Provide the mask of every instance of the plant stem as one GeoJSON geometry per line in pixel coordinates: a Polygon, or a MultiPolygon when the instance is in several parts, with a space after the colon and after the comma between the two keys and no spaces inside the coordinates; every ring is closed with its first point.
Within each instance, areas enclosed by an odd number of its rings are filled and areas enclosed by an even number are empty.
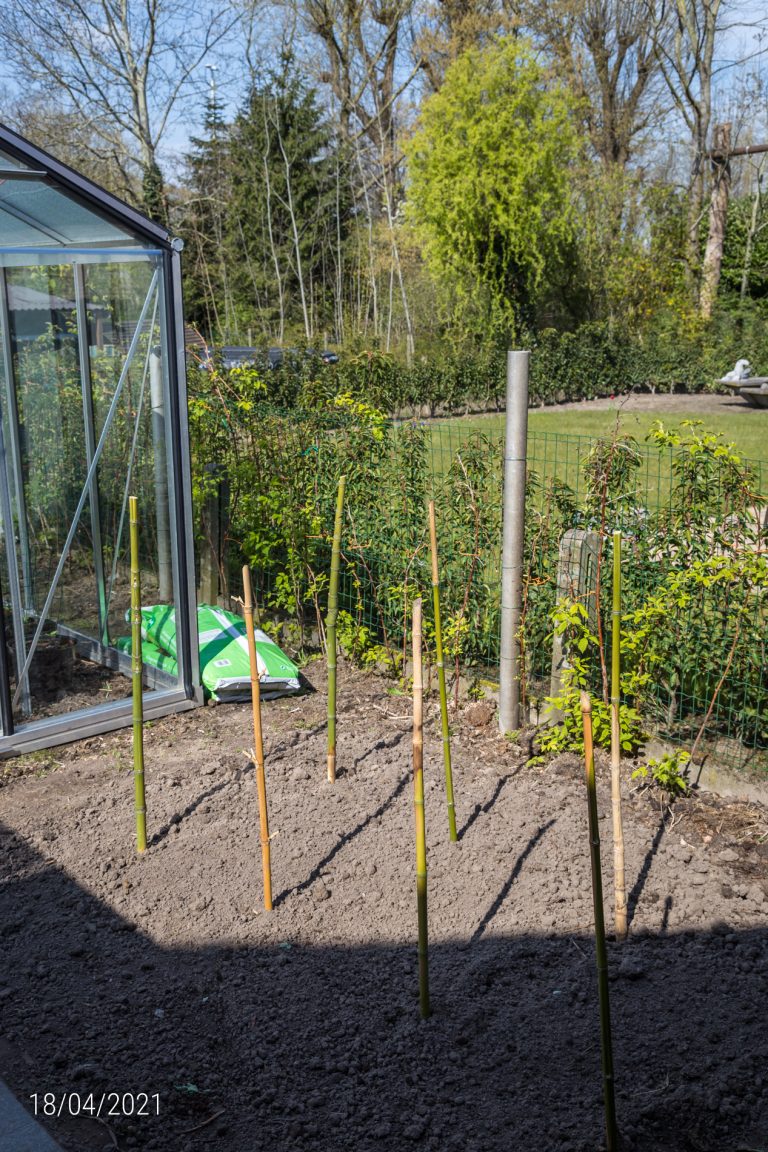
{"type": "Polygon", "coordinates": [[[439,577],[435,512],[434,501],[429,501],[429,519],[431,554],[433,599],[436,649],[441,718],[442,734],[449,830],[451,841],[456,842],[458,838],[456,822],[452,773],[450,738],[447,703],[447,698],[443,652],[440,608],[439,577]]]}
{"type": "Polygon", "coordinates": [[[420,1010],[422,1018],[427,1018],[431,1014],[429,993],[428,965],[427,869],[423,769],[423,691],[422,668],[422,599],[415,599],[412,608],[413,697],[413,749],[417,900],[419,988],[420,1010]]]}
{"type": "Polygon", "coordinates": [[[615,1096],[606,943],[603,907],[599,830],[595,777],[593,740],[590,696],[582,690],[580,696],[584,737],[586,777],[595,932],[596,963],[598,980],[601,1044],[607,1152],[618,1152],[618,1133],[615,1111],[615,1096]]]}
{"type": "Polygon", "coordinates": [[[740,633],[741,620],[738,618],[732,644],[721,676],[715,688],[706,713],[693,744],[691,752],[691,763],[693,763],[700,741],[705,731],[713,710],[721,689],[729,672],[735,655],[740,633]]]}
{"type": "Polygon", "coordinates": [[[625,875],[625,856],[622,813],[620,768],[621,747],[620,738],[620,655],[621,619],[621,531],[613,532],[613,585],[612,618],[611,703],[611,783],[614,860],[615,931],[618,941],[627,937],[627,905],[625,875]]]}
{"type": "Polygon", "coordinates": [[[337,685],[336,676],[337,658],[336,625],[338,610],[338,590],[340,547],[345,486],[345,476],[341,476],[338,483],[337,502],[334,527],[326,629],[326,638],[328,681],[328,740],[327,773],[329,782],[334,782],[336,778],[336,693],[337,685]]]}
{"type": "Polygon", "coordinates": [[[254,737],[253,757],[255,768],[259,809],[260,833],[265,909],[271,911],[273,907],[272,898],[271,860],[262,730],[260,684],[254,626],[254,604],[249,567],[245,565],[242,571],[244,598],[244,609],[249,657],[254,737]]]}
{"type": "Polygon", "coordinates": [[[142,682],[143,670],[141,624],[141,589],[139,551],[139,528],[138,499],[132,495],[129,499],[131,575],[131,614],[132,636],[131,648],[133,715],[133,751],[137,850],[142,853],[147,849],[146,828],[146,808],[143,745],[143,693],[142,682]]]}

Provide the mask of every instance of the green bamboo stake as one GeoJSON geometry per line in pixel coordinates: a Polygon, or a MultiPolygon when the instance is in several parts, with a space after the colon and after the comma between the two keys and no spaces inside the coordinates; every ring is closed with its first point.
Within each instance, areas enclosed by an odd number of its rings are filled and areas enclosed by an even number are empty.
{"type": "Polygon", "coordinates": [[[598,814],[597,806],[591,709],[591,702],[588,694],[582,690],[580,696],[584,737],[591,866],[594,910],[596,961],[598,980],[602,1063],[607,1152],[617,1152],[619,1142],[615,1110],[615,1092],[610,1014],[607,957],[603,905],[598,814]]]}
{"type": "Polygon", "coordinates": [[[452,770],[445,673],[443,656],[439,585],[439,575],[436,526],[434,501],[429,501],[429,520],[435,633],[442,734],[449,830],[451,841],[456,842],[458,838],[456,823],[452,770]]]}
{"type": "Polygon", "coordinates": [[[420,1010],[423,1019],[431,1015],[429,992],[428,963],[427,867],[423,769],[423,685],[422,662],[422,602],[420,598],[413,601],[412,614],[413,692],[413,748],[417,899],[419,988],[420,1010]]]}
{"type": "Polygon", "coordinates": [[[254,735],[253,759],[255,767],[259,811],[264,897],[265,910],[269,911],[273,910],[272,894],[271,859],[262,729],[260,687],[254,625],[254,602],[249,568],[246,564],[242,571],[244,597],[243,601],[249,657],[254,735]]]}
{"type": "Polygon", "coordinates": [[[332,548],[332,553],[326,628],[327,661],[328,675],[328,741],[327,774],[329,782],[334,782],[336,778],[336,673],[337,661],[336,624],[338,612],[338,587],[341,537],[345,484],[346,476],[341,476],[338,483],[337,501],[332,548]]]}
{"type": "Polygon", "coordinates": [[[146,830],[146,810],[143,745],[143,695],[142,682],[143,670],[141,624],[141,587],[139,557],[139,528],[138,499],[132,495],[129,500],[131,577],[131,609],[132,641],[131,645],[133,716],[133,741],[135,808],[138,852],[145,852],[147,847],[146,830]]]}
{"type": "Polygon", "coordinates": [[[611,782],[614,859],[615,933],[617,940],[624,940],[627,935],[627,902],[625,872],[625,857],[622,812],[620,766],[621,751],[620,742],[620,649],[621,627],[621,531],[614,531],[613,538],[612,650],[611,673],[611,782]]]}

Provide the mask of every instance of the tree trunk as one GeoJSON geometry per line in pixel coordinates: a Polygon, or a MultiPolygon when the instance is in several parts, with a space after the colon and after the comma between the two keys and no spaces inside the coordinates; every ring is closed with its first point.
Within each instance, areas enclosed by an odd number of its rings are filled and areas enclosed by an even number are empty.
{"type": "Polygon", "coordinates": [[[700,316],[706,320],[710,319],[717,294],[721,271],[731,180],[729,157],[731,142],[731,124],[715,126],[714,138],[713,167],[713,184],[710,201],[708,237],[702,270],[702,280],[700,300],[700,316]]]}
{"type": "Polygon", "coordinates": [[[755,237],[760,230],[758,223],[761,211],[762,201],[762,162],[757,174],[755,192],[752,205],[751,218],[746,240],[742,277],[740,289],[740,298],[743,302],[747,298],[749,291],[749,283],[755,237]]]}

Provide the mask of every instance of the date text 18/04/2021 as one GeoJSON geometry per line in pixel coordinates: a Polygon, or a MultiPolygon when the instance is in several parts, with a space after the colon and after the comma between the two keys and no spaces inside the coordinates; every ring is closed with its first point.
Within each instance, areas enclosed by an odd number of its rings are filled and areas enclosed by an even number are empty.
{"type": "Polygon", "coordinates": [[[99,1093],[83,1093],[73,1092],[57,1093],[32,1093],[29,1098],[35,1115],[48,1117],[75,1116],[87,1116],[105,1119],[112,1117],[160,1115],[160,1094],[107,1092],[99,1093]]]}

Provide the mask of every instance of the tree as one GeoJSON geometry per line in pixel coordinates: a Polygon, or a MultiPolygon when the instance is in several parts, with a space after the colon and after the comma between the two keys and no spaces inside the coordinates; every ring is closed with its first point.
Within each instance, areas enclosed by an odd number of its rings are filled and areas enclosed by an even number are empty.
{"type": "Polygon", "coordinates": [[[665,34],[657,37],[656,52],[662,72],[677,109],[689,132],[693,154],[689,194],[686,252],[686,270],[690,294],[694,301],[698,301],[701,260],[700,227],[704,212],[706,165],[704,157],[711,124],[715,51],[721,31],[722,0],[669,0],[670,18],[665,34]]]}
{"type": "Polygon", "coordinates": [[[180,231],[186,245],[185,258],[183,265],[185,277],[185,309],[187,318],[215,342],[226,342],[235,338],[237,328],[224,244],[225,219],[231,192],[231,170],[229,154],[229,130],[223,119],[213,91],[207,104],[204,137],[191,137],[192,150],[186,158],[187,167],[186,194],[180,214],[180,231]]]}
{"type": "Polygon", "coordinates": [[[190,90],[191,76],[238,18],[227,8],[206,8],[187,0],[16,0],[0,6],[0,38],[19,82],[31,93],[42,91],[54,94],[64,111],[74,114],[106,148],[120,138],[127,147],[129,161],[138,166],[141,204],[149,214],[163,219],[166,213],[163,178],[157,154],[171,117],[190,90]]]}
{"type": "Polygon", "coordinates": [[[512,8],[518,7],[501,0],[431,0],[414,30],[415,57],[431,91],[436,92],[441,87],[447,67],[468,49],[485,47],[490,41],[519,29],[520,22],[512,8]]]}
{"type": "Polygon", "coordinates": [[[409,212],[434,277],[451,292],[453,318],[475,331],[508,335],[532,319],[548,278],[559,274],[574,233],[574,210],[569,196],[570,170],[580,153],[580,141],[574,124],[575,100],[536,60],[531,46],[521,40],[507,40],[480,51],[468,51],[448,68],[442,88],[423,105],[418,128],[409,145],[409,212]]]}
{"type": "Polygon", "coordinates": [[[15,99],[9,96],[1,97],[4,119],[23,136],[123,199],[133,202],[139,202],[140,192],[135,169],[128,161],[129,151],[125,138],[117,131],[111,136],[106,125],[102,125],[98,137],[77,112],[66,108],[50,94],[39,93],[15,99]]]}
{"type": "Polygon", "coordinates": [[[348,176],[339,177],[345,165],[343,152],[319,106],[315,91],[297,74],[290,54],[283,57],[281,70],[252,88],[245,106],[232,127],[228,152],[231,186],[225,222],[225,242],[239,314],[247,323],[256,320],[265,336],[282,341],[288,329],[299,326],[308,341],[326,327],[335,327],[334,295],[341,281],[337,266],[349,225],[348,176]]]}
{"type": "Polygon", "coordinates": [[[523,24],[556,61],[559,73],[569,84],[579,101],[579,110],[596,154],[607,168],[626,167],[646,130],[659,113],[654,97],[654,81],[658,74],[657,38],[665,16],[656,0],[534,0],[523,0],[520,13],[523,24]]]}

